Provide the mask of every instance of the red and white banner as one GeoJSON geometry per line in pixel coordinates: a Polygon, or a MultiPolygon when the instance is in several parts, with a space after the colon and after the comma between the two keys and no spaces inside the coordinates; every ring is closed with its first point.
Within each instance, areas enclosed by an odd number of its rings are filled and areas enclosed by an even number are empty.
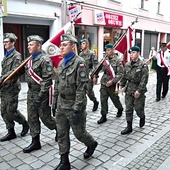
{"type": "Polygon", "coordinates": [[[115,73],[113,69],[108,60],[105,59],[104,62],[104,64],[107,68],[108,66],[108,71],[111,79],[113,79],[115,77],[115,73]]]}
{"type": "Polygon", "coordinates": [[[61,35],[69,33],[72,33],[71,22],[68,22],[58,33],[58,34],[48,40],[42,45],[42,49],[50,56],[53,62],[54,66],[55,67],[57,68],[60,61],[61,61],[62,57],[60,53],[60,47],[59,49],[61,42],[61,35]]]}
{"type": "Polygon", "coordinates": [[[122,53],[123,57],[123,64],[124,64],[129,61],[130,61],[130,54],[129,56],[128,51],[132,46],[132,39],[133,41],[132,33],[133,31],[131,27],[128,27],[128,29],[126,33],[121,39],[117,45],[116,44],[115,49],[121,53],[122,53]]]}

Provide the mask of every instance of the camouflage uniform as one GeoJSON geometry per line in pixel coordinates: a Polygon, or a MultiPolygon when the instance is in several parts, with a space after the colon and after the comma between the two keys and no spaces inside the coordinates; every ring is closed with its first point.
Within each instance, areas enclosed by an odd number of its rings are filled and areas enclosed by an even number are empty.
{"type": "Polygon", "coordinates": [[[133,61],[126,63],[124,70],[124,74],[122,78],[121,83],[122,88],[125,87],[125,91],[126,95],[125,94],[126,113],[126,120],[132,122],[133,118],[133,110],[134,108],[137,113],[137,115],[141,118],[143,118],[145,115],[144,111],[145,101],[145,94],[147,90],[146,85],[148,81],[148,67],[144,62],[139,59],[138,58],[137,62],[133,62],[133,61]],[[134,95],[134,94],[137,90],[140,94],[139,98],[135,98],[134,95]]]}
{"type": "Polygon", "coordinates": [[[74,56],[71,60],[65,67],[62,60],[57,70],[57,73],[55,83],[55,100],[57,97],[57,105],[56,120],[58,132],[58,136],[59,152],[62,155],[66,153],[69,153],[70,149],[70,141],[69,134],[70,126],[72,129],[74,134],[78,140],[82,142],[87,146],[91,145],[94,141],[93,137],[87,132],[85,128],[86,126],[86,114],[87,116],[86,109],[87,100],[86,95],[86,83],[88,80],[87,71],[85,67],[85,63],[83,59],[82,58],[78,56],[74,56]],[[80,121],[78,125],[74,125],[72,120],[71,113],[71,112],[75,111],[78,111],[80,121]]]}
{"type": "Polygon", "coordinates": [[[32,59],[32,69],[38,76],[42,78],[42,80],[39,84],[33,80],[28,71],[28,65],[26,65],[27,81],[29,89],[28,88],[27,97],[27,105],[28,119],[30,126],[30,133],[32,137],[39,135],[41,130],[39,117],[41,119],[45,126],[46,126],[51,130],[52,130],[56,129],[56,125],[55,120],[51,115],[51,108],[49,105],[49,89],[52,84],[53,66],[52,62],[48,55],[45,54],[41,52],[40,53],[33,61],[32,59]],[[34,99],[39,95],[42,99],[41,105],[38,109],[33,106],[34,104],[34,99]]]}
{"type": "Polygon", "coordinates": [[[108,112],[108,100],[109,96],[115,106],[118,110],[123,110],[123,108],[121,102],[120,102],[118,94],[115,93],[116,82],[117,84],[120,80],[122,76],[123,72],[123,67],[121,62],[118,58],[117,56],[112,57],[114,58],[109,58],[107,59],[109,62],[115,73],[115,76],[112,80],[110,77],[108,69],[109,69],[108,66],[106,66],[103,62],[103,66],[101,68],[104,73],[101,79],[100,99],[101,99],[101,114],[102,116],[106,116],[108,112]],[[113,84],[114,85],[107,87],[106,84],[107,82],[111,80],[113,84]]]}
{"type": "MultiPolygon", "coordinates": [[[[17,110],[18,104],[18,96],[21,89],[21,87],[19,79],[15,79],[8,81],[6,85],[5,86],[1,88],[1,94],[0,92],[1,100],[1,115],[3,119],[6,124],[6,128],[9,129],[14,128],[14,124],[15,125],[14,121],[18,122],[19,124],[23,124],[26,120],[24,116],[21,114],[19,110],[17,110]]],[[[2,79],[6,78],[10,73],[11,73],[21,64],[22,60],[21,54],[14,49],[8,56],[3,59],[2,64],[2,79]]]]}
{"type": "MultiPolygon", "coordinates": [[[[88,71],[88,76],[94,67],[95,69],[95,65],[96,66],[98,62],[97,58],[94,53],[93,51],[89,50],[88,49],[86,53],[83,52],[83,51],[78,55],[81,57],[86,61],[86,63],[88,71]]],[[[90,78],[88,82],[87,90],[87,94],[90,100],[92,101],[96,101],[96,99],[93,89],[93,79],[90,78]]]]}
{"type": "MultiPolygon", "coordinates": [[[[14,128],[15,124],[15,120],[17,123],[22,124],[23,128],[21,132],[21,136],[25,136],[27,133],[29,129],[29,127],[28,123],[25,118],[20,112],[21,111],[17,110],[18,106],[18,96],[21,89],[21,87],[19,79],[16,72],[16,74],[9,78],[11,79],[7,81],[1,89],[0,93],[1,101],[1,115],[5,123],[8,130],[8,132],[5,136],[0,139],[1,142],[11,140],[17,137],[14,128]]],[[[15,34],[11,33],[5,33],[4,35],[4,39],[3,44],[4,42],[4,48],[6,49],[6,53],[4,58],[2,62],[2,71],[0,79],[0,84],[2,83],[4,79],[8,77],[13,71],[17,69],[20,64],[21,64],[22,60],[21,54],[15,50],[14,44],[15,44],[17,38],[15,34]]]]}

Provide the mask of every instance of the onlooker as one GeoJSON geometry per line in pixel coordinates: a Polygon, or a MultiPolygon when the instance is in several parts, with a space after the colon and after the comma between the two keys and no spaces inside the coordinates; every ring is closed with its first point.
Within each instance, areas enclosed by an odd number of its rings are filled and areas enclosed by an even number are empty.
{"type": "MultiPolygon", "coordinates": [[[[94,69],[98,62],[94,52],[88,49],[88,45],[89,43],[87,39],[83,39],[81,40],[81,44],[82,52],[78,55],[81,56],[86,62],[87,67],[88,71],[88,76],[89,74],[92,70],[93,69],[94,69]]],[[[98,108],[99,103],[96,98],[93,90],[93,77],[90,77],[89,80],[87,88],[88,90],[87,89],[87,94],[90,100],[94,102],[93,108],[92,111],[96,111],[98,108]]]]}
{"type": "Polygon", "coordinates": [[[41,123],[39,119],[51,130],[56,130],[56,134],[55,139],[57,142],[57,131],[55,119],[51,116],[51,108],[49,105],[49,90],[52,84],[53,66],[52,62],[48,55],[44,54],[41,49],[43,40],[41,36],[35,35],[31,35],[27,37],[28,43],[28,50],[29,52],[32,56],[31,60],[29,60],[27,65],[26,66],[27,79],[28,85],[27,100],[27,104],[28,120],[30,127],[30,135],[32,136],[32,140],[31,144],[27,147],[23,149],[23,153],[28,153],[34,150],[42,149],[41,148],[40,137],[41,127],[41,123]]]}
{"type": "MultiPolygon", "coordinates": [[[[1,142],[10,140],[16,138],[16,134],[14,129],[15,123],[15,121],[23,125],[23,130],[22,128],[21,136],[25,136],[27,133],[29,129],[29,127],[28,123],[25,118],[20,112],[21,111],[17,110],[18,104],[18,96],[21,89],[21,85],[19,80],[20,79],[16,78],[8,81],[5,86],[2,87],[0,92],[1,100],[1,115],[5,123],[8,130],[8,132],[4,137],[0,139],[1,142]]],[[[12,33],[5,33],[4,35],[4,39],[3,44],[4,42],[4,48],[6,49],[6,53],[4,59],[3,57],[2,66],[2,71],[0,79],[0,84],[2,83],[5,78],[9,75],[20,65],[22,61],[22,57],[20,53],[16,51],[15,47],[15,43],[17,39],[16,35],[12,33]]]]}
{"type": "Polygon", "coordinates": [[[121,80],[121,87],[122,87],[121,91],[122,93],[125,92],[125,99],[126,111],[126,115],[127,127],[120,133],[123,135],[131,133],[133,129],[132,128],[133,115],[134,109],[140,118],[139,126],[142,127],[145,125],[145,114],[144,110],[145,104],[145,93],[147,90],[146,86],[148,81],[148,74],[149,76],[148,66],[139,58],[140,54],[140,48],[137,46],[133,46],[129,51],[130,53],[131,61],[126,63],[124,68],[124,72],[123,76],[121,80]]]}
{"type": "Polygon", "coordinates": [[[156,56],[154,56],[154,59],[157,59],[157,67],[156,69],[157,73],[157,77],[156,94],[156,101],[160,101],[161,97],[163,100],[166,96],[168,92],[169,86],[169,77],[170,73],[169,75],[170,65],[170,53],[166,46],[166,43],[162,43],[161,45],[161,49],[159,53],[158,52],[156,56]]]}
{"type": "Polygon", "coordinates": [[[86,130],[86,106],[87,104],[86,91],[88,79],[88,71],[86,67],[86,64],[83,58],[78,56],[74,53],[75,45],[78,41],[72,36],[67,34],[63,34],[61,38],[62,38],[60,47],[61,53],[64,57],[60,63],[56,74],[55,85],[54,98],[57,103],[56,116],[56,120],[58,132],[59,153],[61,156],[61,160],[59,164],[54,170],[70,170],[69,154],[70,150],[70,141],[69,132],[71,127],[76,138],[87,146],[87,149],[84,154],[85,159],[90,157],[93,153],[98,144],[93,138],[86,130]]]}
{"type": "Polygon", "coordinates": [[[117,115],[115,116],[120,117],[122,116],[123,108],[121,102],[120,102],[118,94],[115,93],[116,84],[119,82],[122,76],[123,72],[123,66],[121,61],[119,60],[117,55],[114,55],[114,53],[113,44],[108,44],[105,46],[106,50],[106,54],[108,58],[104,61],[103,66],[95,74],[94,83],[97,83],[97,79],[99,71],[102,70],[104,73],[101,79],[100,99],[101,101],[101,113],[102,117],[96,122],[99,124],[103,123],[107,121],[108,107],[108,99],[110,96],[110,98],[115,106],[118,110],[117,115]]]}
{"type": "Polygon", "coordinates": [[[154,47],[152,47],[150,53],[149,52],[150,66],[150,71],[156,71],[157,65],[157,60],[154,59],[154,55],[155,57],[157,53],[154,47]]]}

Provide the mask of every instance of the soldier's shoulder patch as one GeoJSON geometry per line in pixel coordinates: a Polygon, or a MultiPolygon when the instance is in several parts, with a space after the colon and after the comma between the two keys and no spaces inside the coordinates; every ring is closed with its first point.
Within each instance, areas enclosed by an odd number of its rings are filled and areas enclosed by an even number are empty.
{"type": "Polygon", "coordinates": [[[84,68],[86,66],[82,63],[80,63],[80,68],[84,68]]]}
{"type": "Polygon", "coordinates": [[[81,71],[80,73],[80,77],[84,78],[85,76],[86,78],[86,72],[85,71],[81,71]]]}

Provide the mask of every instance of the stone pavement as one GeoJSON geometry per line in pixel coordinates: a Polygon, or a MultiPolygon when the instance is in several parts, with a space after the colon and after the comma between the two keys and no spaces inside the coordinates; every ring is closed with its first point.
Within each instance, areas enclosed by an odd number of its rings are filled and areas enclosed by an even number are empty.
{"type": "MultiPolygon", "coordinates": [[[[86,149],[86,147],[75,138],[71,130],[71,142],[70,159],[73,170],[147,170],[170,170],[170,164],[170,108],[169,104],[170,100],[170,96],[168,93],[167,97],[159,102],[155,102],[156,73],[151,72],[149,77],[148,90],[146,94],[146,105],[145,109],[146,113],[146,124],[143,128],[139,128],[139,119],[134,112],[133,131],[131,134],[123,136],[119,133],[126,127],[125,114],[121,118],[116,118],[116,113],[117,111],[109,99],[109,106],[108,121],[102,125],[98,125],[96,122],[100,117],[100,104],[99,109],[95,112],[91,112],[93,103],[88,100],[87,109],[88,116],[87,117],[87,129],[99,143],[92,157],[86,160],[83,159],[83,154],[86,149]]],[[[29,134],[21,138],[20,133],[22,129],[21,125],[16,124],[15,129],[18,137],[14,140],[0,143],[0,170],[35,170],[33,169],[42,170],[52,170],[59,162],[58,144],[54,141],[55,132],[48,129],[42,124],[41,141],[42,145],[42,149],[31,153],[23,153],[22,149],[30,144],[31,138],[29,134]]],[[[22,89],[19,98],[19,110],[27,117],[26,104],[26,95],[27,87],[26,83],[22,83],[22,89]]],[[[5,124],[0,116],[0,137],[6,134],[5,124]]],[[[100,84],[94,86],[96,97],[100,100],[99,88],[100,90],[100,84]]],[[[119,95],[123,104],[124,106],[124,96],[119,95]]]]}

